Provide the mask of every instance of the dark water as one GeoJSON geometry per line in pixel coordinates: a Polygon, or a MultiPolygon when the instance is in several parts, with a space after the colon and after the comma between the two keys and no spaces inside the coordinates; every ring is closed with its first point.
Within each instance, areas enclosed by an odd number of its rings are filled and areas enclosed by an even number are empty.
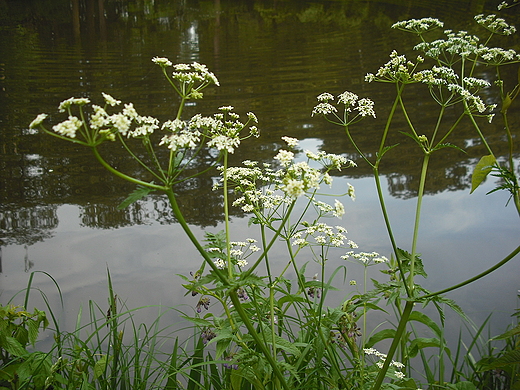
{"type": "MultiPolygon", "coordinates": [[[[356,186],[357,202],[346,203],[347,211],[342,222],[362,249],[388,254],[390,250],[369,170],[357,157],[341,130],[310,116],[317,95],[325,91],[336,94],[348,90],[375,100],[378,119],[363,121],[356,136],[363,150],[375,149],[394,91],[385,85],[364,83],[364,74],[378,70],[393,49],[408,50],[416,43],[413,36],[389,29],[395,21],[431,16],[444,20],[448,29],[473,29],[472,16],[496,10],[496,1],[223,1],[126,1],[122,0],[22,1],[4,0],[0,2],[0,189],[1,299],[3,303],[26,285],[29,271],[40,270],[50,273],[60,285],[65,298],[65,312],[72,315],[90,298],[104,303],[107,265],[111,271],[119,295],[132,307],[148,304],[173,305],[184,302],[178,276],[194,270],[200,261],[173,219],[163,198],[152,197],[121,212],[115,208],[134,188],[110,175],[97,165],[89,151],[28,130],[28,124],[41,112],[51,113],[51,121],[63,120],[56,114],[59,102],[71,96],[85,96],[100,104],[102,91],[134,105],[139,113],[165,120],[171,117],[177,101],[151,57],[165,56],[176,62],[202,62],[218,76],[222,87],[205,89],[205,99],[189,107],[187,114],[211,114],[218,106],[233,105],[238,113],[255,112],[260,121],[261,138],[246,142],[232,157],[234,164],[246,159],[269,161],[282,144],[280,138],[286,135],[302,139],[302,148],[342,153],[359,162],[359,167],[337,178],[336,193],[343,193],[348,181],[356,186]]],[[[432,161],[424,207],[419,248],[430,276],[423,284],[434,291],[472,276],[506,256],[520,242],[520,228],[514,208],[506,206],[507,194],[484,195],[495,185],[492,179],[470,197],[471,169],[485,151],[470,127],[464,124],[449,141],[467,150],[466,156],[454,149],[440,152],[432,161]]],[[[390,141],[403,144],[399,152],[389,154],[382,170],[387,188],[388,204],[399,246],[409,250],[422,154],[396,131],[390,141]]],[[[451,294],[478,323],[493,310],[500,325],[505,325],[517,304],[519,259],[482,281],[451,294]]],[[[215,171],[179,189],[187,219],[201,238],[205,229],[222,229],[221,199],[210,190],[215,171]]],[[[427,134],[438,111],[420,88],[407,95],[410,112],[427,134]]],[[[247,216],[233,210],[233,229],[238,239],[246,238],[247,216]]],[[[58,300],[49,279],[40,274],[36,282],[56,304],[58,300]]],[[[505,153],[499,124],[489,128],[489,138],[505,153]]],[[[110,156],[111,162],[132,169],[124,154],[115,150],[110,156]]],[[[349,279],[360,278],[360,268],[349,264],[349,279]]],[[[518,6],[506,16],[519,26],[518,6]]],[[[519,50],[519,38],[510,38],[504,44],[519,50]]],[[[512,126],[518,130],[518,114],[511,108],[512,126]]],[[[395,121],[396,130],[407,130],[403,119],[395,121]]],[[[340,259],[333,259],[331,266],[340,264],[340,259]]],[[[512,81],[517,69],[510,69],[512,81]]]]}

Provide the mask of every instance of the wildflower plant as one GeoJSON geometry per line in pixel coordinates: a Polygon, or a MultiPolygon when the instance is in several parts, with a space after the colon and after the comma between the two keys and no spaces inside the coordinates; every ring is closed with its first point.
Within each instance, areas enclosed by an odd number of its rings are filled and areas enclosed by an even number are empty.
{"type": "MultiPolygon", "coordinates": [[[[377,363],[381,368],[373,388],[378,389],[384,386],[384,378],[391,371],[392,359],[398,351],[404,360],[417,355],[418,351],[427,344],[426,340],[409,340],[406,329],[414,329],[412,323],[418,321],[426,324],[440,339],[428,345],[440,347],[440,359],[445,352],[449,359],[453,359],[443,344],[441,332],[431,321],[413,309],[414,303],[446,303],[462,315],[458,306],[442,297],[443,293],[456,289],[481,278],[509,261],[520,252],[520,246],[495,265],[474,277],[441,291],[429,292],[416,283],[416,276],[421,275],[426,277],[425,268],[418,254],[417,242],[422,204],[426,184],[426,175],[431,157],[440,149],[451,147],[464,152],[461,148],[448,142],[450,137],[462,121],[469,121],[488,152],[476,165],[472,177],[471,193],[482,183],[489,173],[503,180],[492,192],[499,190],[508,190],[515,207],[520,216],[520,188],[518,182],[518,170],[514,157],[514,139],[507,116],[508,109],[520,91],[520,85],[515,85],[508,93],[501,72],[501,67],[520,63],[520,56],[512,49],[505,49],[488,46],[495,35],[507,36],[516,32],[516,28],[496,15],[477,15],[474,20],[488,35],[483,39],[466,31],[444,30],[444,38],[429,41],[429,31],[444,27],[443,23],[433,18],[415,19],[394,23],[393,28],[415,34],[420,42],[413,48],[421,53],[414,62],[394,51],[390,55],[390,60],[375,73],[368,73],[364,79],[368,82],[390,83],[395,85],[395,98],[387,117],[378,148],[375,153],[361,149],[356,141],[356,130],[351,126],[371,115],[352,114],[358,97],[352,92],[342,93],[349,99],[337,99],[328,92],[320,94],[312,115],[323,116],[328,122],[341,126],[351,143],[362,159],[372,168],[381,205],[383,216],[393,250],[393,254],[390,260],[385,259],[389,268],[383,271],[391,277],[388,283],[375,282],[377,289],[371,292],[365,290],[361,296],[380,294],[392,303],[399,322],[392,337],[393,341],[385,358],[377,363]],[[394,237],[381,186],[379,171],[385,155],[399,145],[388,145],[387,141],[398,107],[401,111],[409,130],[400,132],[413,140],[423,153],[411,249],[410,253],[398,247],[394,237]],[[425,85],[439,108],[438,118],[431,130],[425,134],[417,128],[405,104],[405,92],[411,84],[425,85]],[[496,113],[501,115],[508,145],[508,152],[505,161],[499,161],[493,152],[483,129],[486,122],[491,123],[496,113]],[[500,101],[489,104],[479,93],[497,87],[500,101]],[[495,70],[496,80],[493,86],[487,79],[482,77],[482,66],[495,70]],[[458,112],[456,119],[449,122],[446,112],[448,107],[454,112],[458,112]],[[486,118],[485,124],[478,118],[486,118]]],[[[440,369],[437,380],[422,354],[427,382],[444,381],[444,372],[440,369]]],[[[346,253],[345,259],[361,261],[366,266],[375,260],[363,253],[346,253]]],[[[376,354],[372,348],[363,350],[368,354],[376,354]]],[[[504,9],[509,5],[503,3],[499,8],[504,9]]]]}
{"type": "MultiPolygon", "coordinates": [[[[504,179],[498,189],[508,190],[520,215],[520,197],[511,130],[507,120],[507,110],[520,91],[518,84],[508,93],[499,68],[520,61],[516,51],[487,47],[494,35],[510,35],[516,30],[497,16],[478,16],[475,21],[490,35],[485,41],[467,32],[446,30],[442,39],[428,40],[428,33],[445,25],[432,17],[395,23],[394,28],[415,34],[420,41],[415,48],[420,54],[412,60],[392,50],[389,61],[374,73],[368,73],[364,80],[394,85],[396,93],[375,152],[362,150],[356,141],[355,124],[376,118],[375,102],[350,91],[320,94],[311,115],[323,117],[330,123],[341,126],[360,158],[372,168],[393,254],[387,256],[360,250],[340,221],[348,214],[347,199],[356,200],[355,188],[348,183],[345,194],[333,194],[333,173],[355,168],[357,164],[342,155],[299,149],[298,139],[284,135],[285,146],[276,151],[270,164],[244,160],[241,166],[229,166],[228,159],[246,138],[259,137],[256,114],[239,115],[231,106],[221,106],[214,115],[197,114],[186,120],[183,115],[186,102],[203,98],[204,88],[220,85],[217,77],[201,63],[175,64],[165,57],[152,58],[180,99],[175,116],[162,123],[154,117],[140,115],[132,103],[123,103],[105,92],[101,94],[104,103],[93,105],[88,97],[66,99],[58,108],[67,118],[48,129],[47,114],[39,114],[29,125],[60,139],[90,148],[100,164],[113,174],[138,186],[120,206],[125,207],[154,191],[165,194],[177,220],[201,256],[202,264],[189,275],[180,275],[187,292],[193,299],[193,312],[182,314],[196,329],[192,350],[177,341],[164,376],[168,389],[183,383],[189,388],[280,389],[417,389],[416,381],[411,378],[413,357],[421,357],[428,385],[445,380],[443,369],[435,377],[423,349],[434,346],[454,362],[440,326],[413,307],[416,303],[436,305],[443,319],[443,304],[462,314],[457,304],[441,295],[481,278],[513,258],[520,251],[519,247],[490,269],[447,289],[430,293],[417,283],[417,276],[427,277],[417,246],[421,209],[430,157],[438,150],[449,147],[462,150],[447,141],[462,120],[469,120],[489,152],[474,168],[472,192],[491,173],[504,179]],[[397,247],[385,203],[379,173],[385,155],[398,146],[387,142],[398,107],[409,128],[402,134],[414,140],[423,155],[411,252],[397,247]],[[205,243],[198,240],[185,220],[175,190],[180,184],[212,169],[216,174],[213,190],[223,193],[224,231],[206,232],[205,243]],[[498,106],[486,102],[478,93],[493,86],[476,71],[483,65],[496,69],[501,108],[509,147],[507,162],[499,163],[485,137],[479,117],[492,121],[498,106]],[[418,131],[403,99],[408,86],[426,87],[439,107],[438,120],[429,132],[418,131]],[[360,264],[365,268],[362,286],[352,279],[342,305],[330,308],[325,305],[327,296],[336,289],[333,284],[342,275],[346,281],[346,265],[331,271],[327,266],[332,256],[360,264]],[[250,215],[251,225],[259,229],[243,242],[231,239],[230,206],[250,215]],[[123,148],[141,169],[134,173],[120,170],[105,157],[105,147],[115,143],[123,148]],[[367,317],[371,310],[388,312],[382,302],[391,307],[398,324],[393,328],[368,330],[367,317]],[[374,289],[368,287],[368,269],[373,266],[381,267],[387,281],[373,280],[374,289]],[[285,260],[279,272],[274,271],[272,248],[283,247],[285,260]],[[209,150],[213,157],[199,173],[189,169],[209,150]],[[416,337],[415,324],[426,325],[435,337],[431,339],[416,337]],[[448,107],[459,111],[459,116],[449,124],[445,116],[448,107]],[[384,354],[375,345],[390,338],[390,349],[384,354]],[[308,263],[315,263],[320,272],[308,275],[308,263]],[[332,192],[334,197],[325,196],[324,191],[332,192]]],[[[117,385],[117,358],[106,355],[100,364],[106,373],[112,363],[112,388],[117,385]]],[[[114,352],[121,351],[122,343],[116,320],[109,318],[114,352]]],[[[116,312],[116,299],[111,290],[110,313],[116,312]]]]}
{"type": "MultiPolygon", "coordinates": [[[[348,183],[347,192],[330,198],[322,194],[333,186],[334,172],[355,168],[355,163],[341,155],[298,149],[298,139],[286,136],[282,138],[286,146],[277,151],[271,164],[246,161],[240,166],[228,166],[228,159],[246,138],[259,136],[256,115],[247,112],[245,120],[230,106],[221,106],[214,115],[197,114],[188,119],[183,118],[183,108],[189,100],[201,99],[205,88],[219,85],[218,79],[202,64],[173,64],[168,58],[156,57],[152,60],[160,69],[181,100],[174,117],[161,123],[157,118],[140,115],[132,103],[124,103],[106,93],[100,94],[105,103],[92,104],[90,98],[70,98],[59,104],[59,111],[66,114],[66,119],[48,129],[46,113],[38,115],[30,126],[60,139],[90,148],[100,164],[118,177],[138,186],[119,207],[125,207],[154,191],[165,193],[169,201],[174,215],[202,257],[202,265],[190,275],[180,275],[188,294],[194,298],[193,313],[184,315],[198,330],[195,350],[186,358],[194,364],[178,371],[191,384],[200,371],[198,356],[207,350],[208,372],[215,372],[216,362],[222,361],[221,379],[225,382],[245,381],[252,384],[285,389],[323,386],[322,368],[328,371],[327,384],[344,388],[350,387],[348,376],[364,367],[363,354],[356,341],[362,331],[356,323],[365,313],[339,308],[331,309],[324,306],[325,298],[333,288],[332,281],[346,267],[340,267],[329,274],[326,270],[328,259],[341,251],[357,256],[353,251],[358,248],[339,221],[346,213],[343,196],[355,199],[355,188],[348,183]],[[206,243],[199,242],[184,219],[175,190],[181,183],[213,168],[220,177],[215,180],[214,191],[223,192],[224,232],[206,232],[206,243]],[[259,228],[257,237],[235,242],[230,235],[229,207],[236,207],[251,215],[251,223],[259,228]],[[112,143],[119,144],[140,167],[137,174],[117,169],[104,154],[112,143]],[[285,248],[287,261],[276,275],[269,251],[280,241],[285,248]],[[201,172],[193,172],[192,166],[208,150],[213,158],[201,172]],[[307,261],[313,261],[320,266],[320,272],[311,277],[306,273],[307,261]],[[292,282],[288,277],[289,271],[297,277],[292,282]],[[324,219],[338,221],[329,225],[324,219]]],[[[368,116],[375,117],[372,101],[345,92],[336,98],[354,122],[368,116]]],[[[327,114],[333,97],[322,96],[323,108],[315,110],[317,115],[327,114]]],[[[120,346],[119,334],[115,325],[112,339],[120,346]]],[[[109,313],[117,311],[113,295],[109,313]]],[[[362,378],[355,381],[364,386],[371,380],[362,378]]],[[[228,388],[229,384],[213,385],[217,388],[228,388]]],[[[402,380],[392,375],[394,381],[402,380]]]]}

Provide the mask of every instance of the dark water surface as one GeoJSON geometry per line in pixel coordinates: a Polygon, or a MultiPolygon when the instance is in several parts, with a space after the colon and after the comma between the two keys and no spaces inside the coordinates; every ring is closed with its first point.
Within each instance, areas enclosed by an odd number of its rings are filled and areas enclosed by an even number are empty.
{"type": "MultiPolygon", "coordinates": [[[[201,261],[173,219],[163,198],[152,197],[121,212],[115,208],[134,187],[111,176],[98,165],[89,151],[28,130],[28,124],[41,112],[51,113],[51,121],[63,120],[56,112],[59,102],[72,96],[84,96],[101,104],[101,91],[134,105],[140,114],[170,119],[178,102],[151,57],[165,56],[176,62],[201,62],[218,76],[222,87],[205,89],[205,99],[190,106],[187,113],[211,114],[218,106],[233,105],[238,113],[256,112],[262,134],[258,140],[248,141],[231,157],[235,165],[246,159],[269,161],[282,145],[280,138],[286,135],[302,139],[301,148],[342,153],[359,162],[359,166],[336,178],[335,194],[344,192],[348,182],[356,186],[356,202],[344,201],[347,210],[342,222],[362,250],[391,253],[369,168],[359,160],[341,130],[310,116],[317,95],[325,91],[336,94],[349,90],[375,100],[378,119],[363,121],[357,128],[361,148],[375,150],[394,91],[385,85],[364,83],[364,74],[377,71],[393,49],[410,51],[416,38],[389,28],[395,21],[431,16],[444,20],[447,29],[475,29],[472,19],[475,14],[493,12],[499,1],[252,1],[168,1],[122,0],[22,1],[4,0],[0,2],[0,268],[0,299],[4,302],[26,285],[29,271],[46,271],[58,281],[65,299],[65,324],[71,326],[79,306],[90,299],[106,302],[106,267],[110,268],[118,295],[131,307],[152,304],[174,305],[187,302],[177,274],[186,274],[196,269],[201,261]]],[[[481,272],[508,254],[520,242],[520,223],[512,206],[506,207],[507,194],[484,195],[495,186],[492,179],[470,197],[471,169],[485,151],[470,127],[464,124],[450,142],[466,149],[467,156],[454,149],[443,151],[433,158],[418,245],[429,276],[424,286],[436,291],[481,272]]],[[[398,244],[409,251],[421,161],[421,152],[397,132],[406,129],[403,119],[395,121],[394,141],[403,144],[399,152],[389,154],[382,169],[388,197],[388,206],[398,244]]],[[[493,310],[498,325],[506,325],[518,302],[519,258],[477,283],[450,294],[479,323],[493,310]]],[[[179,189],[187,219],[201,238],[205,228],[215,232],[222,228],[221,199],[210,190],[215,171],[179,189]]],[[[438,111],[419,87],[408,97],[410,113],[427,132],[438,111]]],[[[246,233],[248,218],[235,209],[232,228],[238,241],[256,233],[246,233]]],[[[58,301],[50,280],[40,273],[35,282],[56,305],[58,301]]],[[[499,125],[489,128],[490,139],[506,152],[499,125]]],[[[114,150],[111,161],[123,168],[128,162],[124,153],[114,150]]],[[[348,279],[360,279],[361,268],[350,264],[348,279]]],[[[518,6],[504,16],[519,26],[518,6]]],[[[518,135],[519,118],[513,107],[510,120],[518,135]]],[[[518,50],[520,41],[514,37],[503,43],[518,50]]],[[[340,264],[339,258],[329,260],[332,268],[340,264]]]]}

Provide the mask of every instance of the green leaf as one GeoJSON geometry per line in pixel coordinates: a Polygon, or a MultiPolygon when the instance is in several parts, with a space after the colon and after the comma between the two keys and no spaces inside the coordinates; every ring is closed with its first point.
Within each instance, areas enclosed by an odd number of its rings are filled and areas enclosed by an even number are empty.
{"type": "Polygon", "coordinates": [[[414,311],[410,314],[409,321],[417,321],[422,323],[427,326],[439,337],[441,337],[442,333],[442,332],[438,325],[431,319],[426,315],[425,314],[418,311],[414,311]]]}
{"type": "Polygon", "coordinates": [[[26,354],[27,352],[20,342],[14,338],[10,336],[6,336],[4,340],[3,338],[2,348],[6,350],[10,354],[16,356],[22,356],[26,354]]]}
{"type": "Polygon", "coordinates": [[[520,324],[513,328],[500,335],[493,338],[493,340],[500,340],[507,339],[520,334],[520,324]]]}
{"type": "Polygon", "coordinates": [[[36,320],[28,319],[27,323],[28,327],[28,334],[30,343],[34,346],[35,343],[39,333],[39,324],[36,320]]]}
{"type": "Polygon", "coordinates": [[[449,143],[443,143],[435,146],[432,151],[434,151],[449,147],[452,148],[456,149],[464,153],[468,153],[466,151],[456,145],[449,143]]]}
{"type": "Polygon", "coordinates": [[[440,340],[435,338],[415,338],[410,344],[409,351],[408,353],[409,357],[413,358],[413,357],[417,356],[419,350],[428,347],[435,347],[439,348],[441,347],[440,342],[440,340]]]}
{"type": "Polygon", "coordinates": [[[504,99],[503,98],[501,113],[506,113],[512,102],[512,101],[511,97],[509,93],[507,93],[504,99]]]}
{"type": "Polygon", "coordinates": [[[229,346],[232,340],[231,336],[230,338],[222,339],[218,340],[216,344],[216,353],[215,358],[218,359],[220,358],[227,349],[229,346]]]}
{"type": "Polygon", "coordinates": [[[390,150],[394,148],[400,144],[393,144],[395,145],[387,146],[386,146],[382,149],[381,154],[377,153],[376,152],[377,158],[377,160],[381,160],[384,155],[390,150]]]}
{"type": "MultiPolygon", "coordinates": [[[[398,256],[403,268],[403,270],[405,273],[410,271],[411,260],[412,254],[398,247],[397,254],[398,256]]],[[[415,275],[420,275],[427,279],[427,275],[424,268],[420,254],[416,254],[414,262],[414,271],[415,275]]]]}
{"type": "Polygon", "coordinates": [[[106,371],[108,363],[107,355],[103,355],[101,358],[96,361],[94,368],[94,379],[96,379],[103,375],[106,371]]]}
{"type": "Polygon", "coordinates": [[[141,199],[146,196],[151,192],[155,190],[152,189],[144,186],[139,185],[136,190],[135,190],[120,204],[117,207],[118,210],[122,210],[129,206],[131,204],[141,199]]]}
{"type": "Polygon", "coordinates": [[[472,186],[470,194],[474,192],[479,185],[484,181],[487,176],[491,171],[493,167],[496,163],[496,158],[492,155],[483,156],[477,164],[473,172],[472,177],[472,186]]]}
{"type": "Polygon", "coordinates": [[[384,329],[370,337],[365,346],[366,348],[370,348],[372,347],[380,341],[384,339],[393,339],[395,336],[395,329],[384,329]]]}
{"type": "Polygon", "coordinates": [[[520,363],[520,348],[515,350],[509,351],[500,357],[494,360],[488,364],[483,366],[484,370],[488,370],[493,369],[504,367],[511,365],[515,365],[520,363]]]}
{"type": "Polygon", "coordinates": [[[462,381],[464,382],[459,382],[451,385],[450,388],[452,388],[458,390],[477,390],[477,389],[474,384],[468,381],[462,381]]]}
{"type": "Polygon", "coordinates": [[[209,321],[198,317],[182,316],[181,317],[197,325],[204,327],[212,326],[213,324],[213,323],[209,321]]]}
{"type": "Polygon", "coordinates": [[[282,307],[286,302],[290,303],[301,302],[307,302],[307,300],[301,296],[300,295],[292,294],[288,294],[283,296],[278,300],[278,307],[282,307]]]}

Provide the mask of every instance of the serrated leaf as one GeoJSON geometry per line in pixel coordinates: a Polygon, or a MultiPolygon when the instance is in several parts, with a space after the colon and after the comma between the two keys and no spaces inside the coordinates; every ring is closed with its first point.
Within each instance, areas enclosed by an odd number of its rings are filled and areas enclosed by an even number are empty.
{"type": "Polygon", "coordinates": [[[141,199],[146,196],[151,192],[155,190],[152,189],[144,186],[139,185],[136,190],[135,190],[131,193],[129,195],[126,199],[117,206],[117,209],[120,210],[124,209],[130,205],[131,204],[141,199]]]}
{"type": "Polygon", "coordinates": [[[6,336],[3,340],[2,347],[4,349],[12,355],[17,356],[22,356],[26,354],[27,352],[19,341],[14,338],[10,336],[6,336]]]}
{"type": "Polygon", "coordinates": [[[377,153],[377,159],[380,160],[381,160],[384,155],[389,151],[399,145],[400,144],[395,144],[393,145],[384,147],[379,155],[379,153],[377,153]]]}
{"type": "Polygon", "coordinates": [[[456,149],[464,153],[468,153],[467,152],[458,146],[450,143],[441,143],[443,144],[438,144],[433,150],[435,151],[441,149],[449,147],[452,148],[456,149]]]}
{"type": "Polygon", "coordinates": [[[507,352],[499,358],[496,359],[490,363],[484,366],[485,370],[493,369],[507,366],[511,365],[515,365],[520,363],[520,348],[515,350],[509,351],[507,352]]]}
{"type": "Polygon", "coordinates": [[[470,194],[474,192],[477,187],[483,182],[492,169],[494,164],[496,164],[496,158],[492,155],[484,155],[479,161],[475,167],[472,176],[472,186],[470,194]]]}
{"type": "Polygon", "coordinates": [[[516,326],[516,327],[511,329],[500,335],[493,338],[493,340],[500,340],[507,339],[516,335],[519,335],[520,333],[520,324],[516,326]]]}
{"type": "MultiPolygon", "coordinates": [[[[398,247],[397,254],[402,265],[404,273],[409,272],[410,268],[412,254],[398,247]]],[[[415,275],[420,275],[427,279],[427,274],[424,269],[424,268],[420,254],[416,254],[414,261],[414,271],[415,275]]]]}
{"type": "Polygon", "coordinates": [[[27,321],[29,342],[34,346],[35,343],[37,339],[39,332],[39,323],[36,321],[32,319],[28,319],[27,321]]]}

